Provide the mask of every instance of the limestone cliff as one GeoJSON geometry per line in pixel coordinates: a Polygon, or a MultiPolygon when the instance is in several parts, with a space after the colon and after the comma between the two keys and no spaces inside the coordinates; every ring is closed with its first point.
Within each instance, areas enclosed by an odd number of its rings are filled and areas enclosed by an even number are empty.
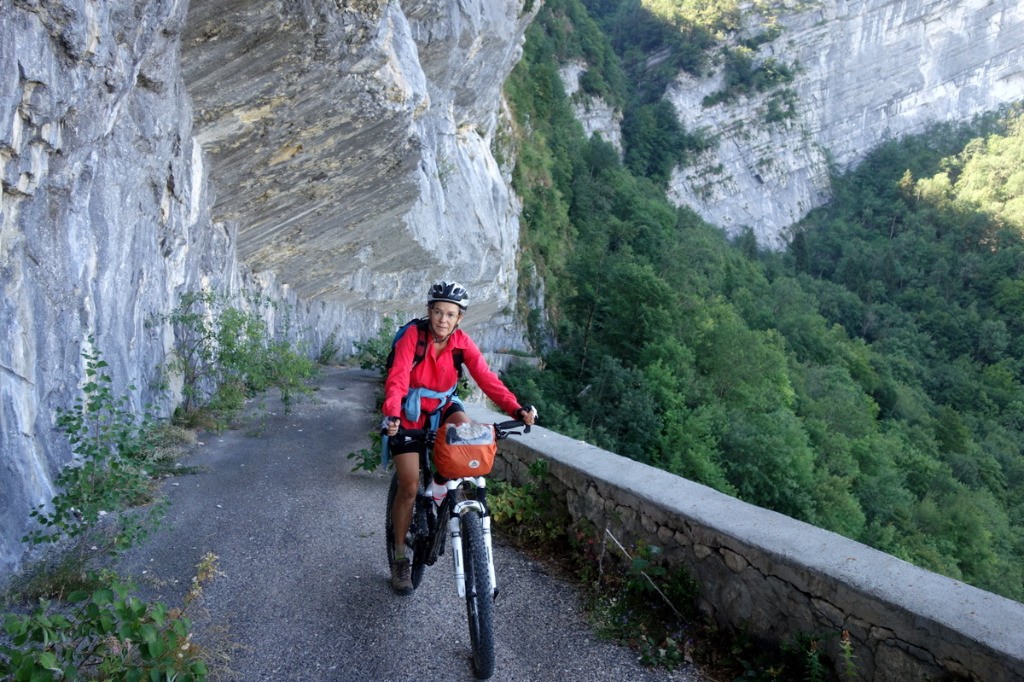
{"type": "MultiPolygon", "coordinates": [[[[258,272],[272,272],[303,301],[337,300],[344,306],[346,327],[372,328],[383,311],[421,309],[426,279],[448,274],[467,284],[474,296],[471,322],[493,319],[498,311],[514,306],[518,210],[490,150],[498,121],[500,87],[520,53],[522,34],[531,16],[523,16],[520,0],[460,3],[443,0],[411,0],[407,2],[261,3],[248,0],[196,0],[191,4],[182,44],[184,78],[196,109],[197,136],[209,158],[211,176],[221,188],[213,207],[213,217],[237,222],[239,259],[258,272]]],[[[503,342],[517,344],[514,334],[503,342]]]]}
{"type": "Polygon", "coordinates": [[[519,54],[524,29],[532,17],[519,0],[298,1],[218,0],[0,0],[0,530],[0,576],[18,564],[29,508],[50,499],[53,473],[71,457],[68,445],[54,429],[54,409],[71,405],[82,373],[81,348],[89,335],[110,365],[116,391],[131,383],[140,387],[136,400],[171,407],[176,396],[154,389],[174,335],[161,317],[173,309],[182,293],[205,286],[237,296],[256,291],[290,307],[296,333],[314,346],[334,329],[346,345],[371,333],[384,313],[420,311],[427,281],[440,276],[459,278],[474,292],[469,326],[486,321],[474,335],[486,348],[523,344],[515,319],[518,206],[491,151],[501,112],[500,87],[519,54]]]}
{"type": "Polygon", "coordinates": [[[617,111],[601,98],[585,94],[581,89],[579,80],[582,73],[586,71],[587,65],[579,60],[564,65],[558,70],[566,93],[572,100],[575,117],[579,120],[587,137],[596,135],[610,144],[622,155],[622,135],[621,131],[622,113],[617,111]]]}
{"type": "Polygon", "coordinates": [[[829,197],[829,168],[848,169],[883,139],[922,132],[933,122],[960,121],[1024,98],[1024,5],[1018,0],[792,0],[773,6],[773,18],[747,10],[746,27],[732,43],[762,33],[770,22],[779,25],[778,37],[758,47],[754,61],[772,58],[798,69],[793,82],[783,87],[795,94],[793,113],[769,124],[768,107],[781,88],[707,107],[701,102],[723,88],[721,70],[704,79],[681,74],[666,94],[689,131],[703,130],[718,142],[696,165],[677,171],[671,179],[669,197],[678,204],[691,206],[709,221],[733,233],[750,226],[761,244],[775,249],[786,243],[787,228],[829,197]]]}

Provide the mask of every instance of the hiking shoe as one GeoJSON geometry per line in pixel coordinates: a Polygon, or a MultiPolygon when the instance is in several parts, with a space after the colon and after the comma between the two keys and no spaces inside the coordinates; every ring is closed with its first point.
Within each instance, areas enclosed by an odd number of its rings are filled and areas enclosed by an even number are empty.
{"type": "Polygon", "coordinates": [[[392,575],[391,584],[393,589],[397,594],[404,595],[411,595],[414,589],[411,578],[411,563],[409,559],[404,557],[395,560],[392,564],[392,575]]]}

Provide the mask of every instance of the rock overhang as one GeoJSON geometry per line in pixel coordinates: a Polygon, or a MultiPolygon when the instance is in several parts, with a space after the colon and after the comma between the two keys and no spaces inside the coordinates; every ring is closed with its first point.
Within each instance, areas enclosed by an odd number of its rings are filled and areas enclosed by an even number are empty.
{"type": "Polygon", "coordinates": [[[202,145],[216,196],[211,217],[236,229],[238,258],[255,273],[267,272],[301,299],[337,301],[350,311],[371,314],[416,304],[425,280],[446,275],[463,280],[492,311],[505,310],[515,298],[519,208],[489,149],[500,107],[501,85],[521,53],[522,35],[531,18],[517,1],[476,2],[472,8],[436,0],[405,3],[270,4],[248,0],[198,0],[191,5],[182,38],[182,74],[194,106],[196,137],[202,145]]]}
{"type": "Polygon", "coordinates": [[[414,60],[398,58],[392,40],[408,40],[408,30],[394,29],[405,20],[387,16],[390,11],[367,2],[369,13],[292,8],[271,10],[249,2],[193,2],[183,38],[183,75],[195,109],[195,129],[207,157],[217,197],[212,209],[213,219],[236,224],[238,257],[255,272],[270,270],[303,300],[339,296],[345,274],[374,264],[386,270],[387,249],[365,249],[391,240],[402,217],[421,196],[416,174],[422,145],[412,124],[427,102],[425,83],[414,60]],[[369,252],[382,254],[376,263],[366,263],[369,252]]]}

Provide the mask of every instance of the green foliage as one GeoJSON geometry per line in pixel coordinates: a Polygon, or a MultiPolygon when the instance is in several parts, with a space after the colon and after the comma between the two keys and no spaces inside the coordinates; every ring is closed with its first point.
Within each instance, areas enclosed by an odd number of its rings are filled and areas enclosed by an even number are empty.
{"type": "Polygon", "coordinates": [[[741,97],[767,91],[792,82],[796,73],[796,69],[781,62],[774,58],[768,58],[760,62],[755,62],[753,51],[749,47],[741,46],[737,48],[724,50],[724,62],[723,69],[725,74],[723,88],[719,91],[705,97],[702,103],[706,108],[725,102],[733,102],[741,97]]]}
{"type": "Polygon", "coordinates": [[[855,682],[860,679],[855,661],[857,657],[855,654],[849,632],[844,630],[841,636],[840,647],[842,662],[842,679],[846,682],[855,682]]]}
{"type": "Polygon", "coordinates": [[[527,261],[533,264],[539,274],[550,282],[548,275],[564,268],[564,255],[568,250],[573,237],[563,198],[571,189],[568,180],[575,145],[582,136],[582,131],[565,96],[554,59],[560,22],[556,19],[550,6],[546,4],[528,29],[526,50],[505,84],[505,92],[515,116],[517,131],[517,162],[513,171],[512,184],[523,203],[522,214],[524,218],[521,240],[529,254],[527,261]]]}
{"type": "Polygon", "coordinates": [[[707,68],[712,48],[716,47],[725,33],[737,29],[740,14],[736,3],[655,2],[634,0],[615,2],[607,0],[585,0],[584,4],[608,37],[602,39],[610,43],[621,61],[624,80],[630,87],[621,98],[624,102],[622,127],[626,165],[633,172],[650,178],[660,185],[665,185],[675,164],[685,164],[689,158],[705,149],[709,142],[700,135],[684,130],[670,103],[664,97],[667,87],[682,70],[697,75],[707,68]]]}
{"type": "Polygon", "coordinates": [[[839,635],[824,633],[814,635],[800,634],[785,642],[778,648],[766,646],[764,642],[743,634],[727,640],[727,646],[716,653],[719,665],[732,673],[733,679],[757,682],[787,682],[794,680],[821,682],[838,679],[844,682],[855,682],[861,679],[856,666],[856,654],[848,632],[844,630],[839,635]],[[837,647],[840,659],[837,665],[828,651],[837,647]]]}
{"type": "MultiPolygon", "coordinates": [[[[313,362],[286,340],[277,338],[257,310],[243,310],[226,304],[226,298],[207,290],[183,294],[177,308],[164,318],[174,328],[176,345],[166,367],[168,372],[183,377],[183,400],[180,417],[185,423],[196,423],[204,412],[228,417],[241,409],[246,398],[274,387],[278,388],[287,412],[296,396],[309,393],[308,381],[316,374],[313,362]]],[[[289,317],[287,310],[283,316],[286,334],[289,317]]]]}
{"type": "MultiPolygon", "coordinates": [[[[363,342],[356,342],[356,359],[362,369],[377,370],[384,378],[387,358],[391,351],[394,337],[400,325],[394,317],[385,316],[378,334],[363,342]]],[[[382,434],[375,429],[369,433],[370,447],[348,453],[347,458],[355,463],[351,471],[365,470],[370,472],[377,471],[381,466],[382,434]]],[[[376,407],[378,411],[383,402],[383,390],[377,394],[376,407]]]]}
{"type": "Polygon", "coordinates": [[[3,594],[3,602],[8,605],[18,602],[25,603],[35,602],[42,599],[62,600],[70,593],[83,590],[91,590],[106,586],[118,577],[112,570],[104,568],[91,570],[85,565],[80,557],[69,552],[55,552],[29,563],[11,577],[3,594]]]}
{"type": "Polygon", "coordinates": [[[362,369],[374,369],[380,372],[383,378],[385,371],[387,358],[391,351],[394,337],[401,323],[397,322],[393,317],[385,316],[382,322],[381,327],[376,336],[362,342],[355,342],[356,354],[356,359],[362,369]]]}
{"type": "Polygon", "coordinates": [[[706,145],[701,137],[687,134],[679,120],[671,103],[663,98],[651,103],[637,104],[623,121],[622,132],[627,144],[625,150],[625,163],[630,170],[637,175],[649,177],[661,185],[667,184],[674,166],[684,164],[691,154],[699,153],[706,145]]]}
{"type": "Polygon", "coordinates": [[[826,669],[821,659],[820,644],[818,639],[814,638],[810,638],[802,641],[798,640],[791,651],[804,658],[804,668],[805,678],[810,682],[824,682],[826,679],[826,669]]]}
{"type": "MultiPolygon", "coordinates": [[[[697,26],[688,3],[664,3],[659,19],[638,2],[587,2],[587,8],[616,49],[632,89],[625,92],[629,139],[624,166],[608,144],[584,139],[558,86],[556,56],[573,53],[573,4],[566,0],[544,7],[528,35],[525,57],[507,86],[523,141],[513,178],[522,198],[525,254],[545,279],[551,329],[531,329],[532,338],[554,338],[542,371],[519,365],[505,373],[506,383],[543,403],[547,426],[854,538],[916,563],[1014,598],[1024,599],[1024,316],[1024,243],[1016,216],[1021,127],[1018,113],[981,119],[970,130],[940,125],[921,137],[887,143],[872,153],[856,171],[835,179],[833,203],[807,217],[785,254],[761,253],[750,238],[733,243],[685,209],[671,208],[658,184],[660,169],[672,166],[656,150],[664,126],[656,104],[665,86],[651,56],[682,35],[701,38],[667,59],[673,76],[689,53],[698,71],[716,30],[730,30],[737,15],[728,10],[697,26]],[[641,30],[655,23],[673,30],[641,30]]],[[[793,72],[780,64],[760,76],[753,60],[733,66],[740,89],[776,88],[780,116],[788,110],[784,87],[793,72]]]]}
{"type": "Polygon", "coordinates": [[[371,472],[377,471],[380,467],[381,463],[381,447],[382,436],[379,431],[375,430],[370,433],[371,446],[367,448],[352,452],[347,455],[347,459],[353,460],[354,464],[352,471],[356,471],[363,470],[371,472]]]}
{"type": "Polygon", "coordinates": [[[795,91],[788,88],[784,88],[772,93],[765,101],[764,121],[768,123],[775,123],[795,118],[798,99],[795,91]]]}
{"type": "Polygon", "coordinates": [[[693,661],[694,641],[705,626],[695,606],[699,585],[685,569],[668,570],[662,563],[660,547],[642,544],[629,553],[606,529],[605,537],[595,541],[580,533],[577,541],[592,555],[589,560],[597,563],[598,576],[591,589],[590,613],[600,635],[629,645],[637,650],[640,659],[644,664],[672,669],[693,661]]]}
{"type": "Polygon", "coordinates": [[[341,350],[338,338],[338,329],[334,328],[324,340],[317,354],[316,362],[320,365],[328,365],[335,361],[341,350]]]}
{"type": "Polygon", "coordinates": [[[495,522],[502,528],[502,533],[521,546],[553,545],[564,541],[566,529],[565,514],[556,513],[551,491],[544,483],[547,473],[547,461],[539,458],[529,467],[530,479],[519,487],[494,480],[488,488],[488,505],[495,522]]]}
{"type": "Polygon", "coordinates": [[[29,514],[40,524],[23,539],[33,544],[54,543],[64,539],[76,539],[77,555],[84,558],[86,551],[121,551],[143,540],[162,515],[163,505],[152,501],[153,490],[147,465],[147,455],[155,446],[155,420],[149,415],[137,418],[132,408],[133,386],[128,386],[126,394],[116,395],[105,363],[90,337],[82,356],[85,361],[85,381],[71,409],[57,410],[56,426],[68,437],[75,459],[60,471],[55,481],[58,492],[49,506],[41,505],[29,514]],[[109,515],[109,524],[101,523],[109,515]]]}
{"type": "Polygon", "coordinates": [[[1024,117],[1019,107],[1009,112],[1004,132],[994,132],[974,140],[954,159],[949,159],[945,170],[934,177],[949,180],[951,174],[955,179],[952,189],[956,199],[974,206],[989,215],[998,223],[1024,230],[1024,117]]]}
{"type": "Polygon", "coordinates": [[[1005,207],[1012,204],[1012,195],[975,191],[981,186],[1004,186],[989,171],[999,167],[1005,152],[1019,148],[1020,114],[1011,109],[1001,120],[990,117],[963,131],[941,126],[925,136],[890,143],[873,152],[858,170],[836,180],[837,200],[809,216],[790,253],[791,265],[801,272],[821,277],[855,295],[842,309],[831,305],[832,293],[821,281],[801,280],[807,289],[829,293],[818,302],[823,314],[863,338],[874,355],[875,377],[863,385],[878,405],[885,429],[881,442],[860,427],[858,431],[873,442],[870,453],[851,442],[861,472],[854,471],[852,490],[862,502],[867,523],[862,539],[916,563],[1018,599],[1024,597],[1024,577],[1019,569],[1024,506],[1011,481],[1018,477],[1022,422],[1017,418],[1024,377],[1024,347],[1011,341],[1022,330],[1010,283],[1018,279],[1024,252],[1020,230],[1009,230],[1005,207]]]}
{"type": "Polygon", "coordinates": [[[304,353],[297,352],[290,342],[284,340],[268,341],[265,349],[262,364],[265,369],[265,384],[249,384],[249,391],[263,391],[275,386],[279,391],[286,412],[290,411],[291,405],[297,396],[306,396],[312,392],[308,382],[315,377],[316,367],[304,353]]]}
{"type": "Polygon", "coordinates": [[[199,681],[207,679],[208,671],[200,650],[192,641],[191,622],[186,614],[189,606],[199,599],[204,584],[216,574],[216,557],[208,554],[199,565],[196,578],[182,608],[170,609],[160,602],[149,604],[132,595],[129,586],[117,580],[91,591],[80,591],[69,594],[66,605],[56,605],[43,599],[37,608],[28,614],[7,613],[3,621],[7,641],[0,646],[0,676],[13,681],[82,680],[92,679],[134,681],[141,680],[162,680],[199,681]]]}

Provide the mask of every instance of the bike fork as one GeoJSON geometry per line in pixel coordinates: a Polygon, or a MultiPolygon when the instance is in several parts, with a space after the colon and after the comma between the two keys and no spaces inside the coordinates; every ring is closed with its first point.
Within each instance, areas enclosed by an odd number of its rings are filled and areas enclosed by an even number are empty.
{"type": "MultiPolygon", "coordinates": [[[[463,599],[466,595],[464,559],[461,534],[461,517],[460,513],[456,513],[449,519],[449,529],[451,540],[454,565],[456,586],[459,597],[463,599]]],[[[486,514],[480,509],[484,543],[488,567],[488,573],[493,597],[496,598],[498,593],[493,557],[492,540],[490,525],[490,516],[486,514]]],[[[462,505],[479,506],[475,502],[464,502],[457,506],[456,512],[462,512],[462,505]]]]}
{"type": "Polygon", "coordinates": [[[454,564],[456,586],[459,597],[464,599],[466,594],[464,561],[462,548],[461,529],[461,518],[457,515],[453,514],[449,520],[449,526],[454,564]]]}
{"type": "Polygon", "coordinates": [[[483,538],[487,556],[489,578],[493,596],[496,600],[498,593],[492,547],[491,522],[491,516],[489,514],[482,516],[483,538]]]}

